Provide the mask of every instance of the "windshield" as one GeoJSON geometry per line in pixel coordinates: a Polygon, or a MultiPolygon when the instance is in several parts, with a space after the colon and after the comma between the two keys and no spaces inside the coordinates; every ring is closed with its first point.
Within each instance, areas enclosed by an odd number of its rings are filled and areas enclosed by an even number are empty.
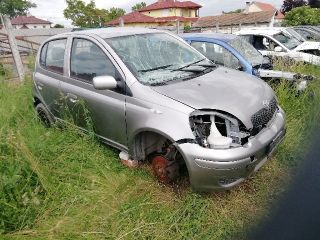
{"type": "Polygon", "coordinates": [[[254,66],[261,65],[263,61],[263,57],[261,53],[257,50],[249,43],[243,39],[239,37],[237,37],[229,42],[229,44],[241,54],[246,60],[250,62],[252,66],[254,66]]]}
{"type": "Polygon", "coordinates": [[[287,48],[291,50],[295,48],[302,43],[297,39],[294,37],[289,35],[282,32],[275,34],[272,36],[281,43],[287,48]]]}
{"type": "Polygon", "coordinates": [[[126,36],[111,38],[105,40],[113,49],[130,70],[137,78],[142,83],[148,85],[159,85],[167,83],[174,80],[184,80],[203,72],[213,65],[211,61],[203,57],[200,53],[193,49],[187,44],[166,33],[151,33],[147,34],[143,34],[126,36]]]}

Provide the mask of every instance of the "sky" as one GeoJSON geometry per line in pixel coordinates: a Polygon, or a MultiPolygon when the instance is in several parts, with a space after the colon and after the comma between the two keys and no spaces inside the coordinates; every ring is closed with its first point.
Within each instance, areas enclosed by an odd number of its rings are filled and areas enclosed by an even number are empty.
{"type": "MultiPolygon", "coordinates": [[[[71,26],[71,22],[65,19],[63,15],[63,11],[66,7],[66,3],[65,0],[30,0],[38,6],[30,10],[31,14],[37,17],[48,20],[54,23],[58,23],[62,24],[66,26],[71,26]]],[[[205,16],[218,15],[222,13],[222,11],[229,11],[234,10],[240,8],[244,8],[247,0],[191,0],[203,6],[200,10],[200,17],[205,16]]],[[[128,14],[131,10],[131,7],[137,3],[143,1],[147,3],[147,5],[153,3],[158,0],[119,0],[115,1],[109,0],[95,0],[96,6],[99,8],[104,8],[108,9],[112,7],[117,7],[125,9],[128,14]]],[[[259,0],[262,2],[273,4],[278,9],[281,7],[283,0],[259,0]]],[[[85,2],[89,3],[89,0],[84,0],[85,2]]]]}

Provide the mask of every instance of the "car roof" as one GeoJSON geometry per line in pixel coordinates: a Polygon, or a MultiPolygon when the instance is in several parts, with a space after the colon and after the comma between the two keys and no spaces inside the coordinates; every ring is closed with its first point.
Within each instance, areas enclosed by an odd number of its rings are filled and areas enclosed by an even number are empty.
{"type": "Polygon", "coordinates": [[[276,27],[270,28],[271,27],[261,28],[262,27],[258,28],[244,29],[237,32],[236,34],[256,34],[269,35],[267,36],[273,35],[279,33],[285,29],[280,27],[276,27]]]}
{"type": "Polygon", "coordinates": [[[219,40],[224,42],[228,42],[238,37],[238,36],[232,34],[214,33],[188,33],[184,34],[178,35],[183,38],[205,38],[219,40]]]}
{"type": "Polygon", "coordinates": [[[165,32],[165,31],[158,30],[145,28],[131,27],[114,27],[110,28],[102,28],[90,29],[82,30],[59,34],[54,37],[57,37],[75,35],[81,34],[91,36],[98,36],[102,38],[110,38],[133,35],[142,34],[154,33],[165,32]]]}

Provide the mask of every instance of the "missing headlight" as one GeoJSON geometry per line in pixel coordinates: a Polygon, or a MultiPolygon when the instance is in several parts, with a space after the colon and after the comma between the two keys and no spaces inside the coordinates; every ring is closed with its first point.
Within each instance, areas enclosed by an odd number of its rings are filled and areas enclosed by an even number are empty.
{"type": "Polygon", "coordinates": [[[199,144],[204,147],[209,148],[221,148],[238,147],[243,145],[247,143],[250,135],[243,124],[239,120],[232,116],[227,114],[214,111],[197,111],[192,113],[190,117],[190,122],[191,128],[199,144]],[[232,142],[229,144],[228,138],[232,139],[232,142]],[[214,118],[214,123],[211,122],[214,118]],[[215,126],[211,125],[215,123],[215,126]],[[215,147],[212,145],[216,145],[215,147]]]}

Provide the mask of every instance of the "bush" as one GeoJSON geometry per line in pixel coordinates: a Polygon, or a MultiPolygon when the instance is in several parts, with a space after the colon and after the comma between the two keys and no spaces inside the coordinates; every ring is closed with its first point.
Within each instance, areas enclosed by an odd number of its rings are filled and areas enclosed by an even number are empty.
{"type": "Polygon", "coordinates": [[[319,25],[320,23],[320,9],[318,8],[312,8],[308,6],[304,6],[302,7],[298,7],[293,9],[287,13],[286,13],[283,25],[288,26],[308,25],[319,25]]]}

